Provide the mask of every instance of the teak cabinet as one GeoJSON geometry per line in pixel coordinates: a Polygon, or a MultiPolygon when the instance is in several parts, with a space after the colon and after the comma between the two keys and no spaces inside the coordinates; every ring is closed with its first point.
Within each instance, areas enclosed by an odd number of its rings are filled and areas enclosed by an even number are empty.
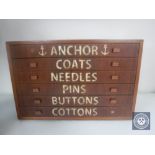
{"type": "Polygon", "coordinates": [[[54,40],[52,41],[21,41],[7,42],[8,57],[14,95],[16,105],[17,115],[19,119],[131,119],[135,108],[138,85],[141,61],[142,50],[143,44],[143,40],[54,40]]]}

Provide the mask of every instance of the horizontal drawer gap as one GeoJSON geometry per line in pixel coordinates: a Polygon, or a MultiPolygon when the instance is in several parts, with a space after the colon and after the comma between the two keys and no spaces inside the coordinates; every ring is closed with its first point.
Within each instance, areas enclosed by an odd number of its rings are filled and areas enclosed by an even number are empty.
{"type": "MultiPolygon", "coordinates": [[[[76,108],[74,107],[79,108],[86,108],[87,107],[92,108],[90,107],[94,108],[93,107],[101,108],[99,107],[104,108],[104,107],[107,108],[120,108],[118,107],[123,108],[128,108],[128,106],[84,106],[78,105],[80,106],[63,106],[65,105],[61,106],[49,106],[51,105],[47,106],[34,106],[26,105],[28,106],[23,105],[25,106],[21,105],[18,107],[23,108],[37,108],[35,109],[44,108],[57,108],[55,107],[62,108],[76,108]]],[[[131,105],[133,104],[129,104],[129,108],[131,105]]]]}
{"type": "MultiPolygon", "coordinates": [[[[133,57],[122,57],[118,56],[120,57],[112,56],[107,57],[109,56],[102,56],[104,57],[98,56],[91,57],[83,56],[76,56],[76,58],[85,58],[90,59],[88,58],[94,59],[92,58],[96,59],[94,58],[99,58],[103,59],[112,58],[116,59],[119,58],[117,59],[122,58],[128,59],[133,58],[137,59],[138,57],[139,56],[133,57]]],[[[53,58],[64,59],[71,58],[75,58],[75,56],[70,57],[68,56],[62,58],[62,56],[56,57],[50,56],[52,57],[41,57],[37,56],[39,57],[20,57],[22,58],[11,57],[14,59],[33,59],[31,58],[35,59],[42,58],[40,59],[53,58]]]]}
{"type": "Polygon", "coordinates": [[[33,73],[33,70],[35,72],[39,71],[37,72],[41,71],[39,72],[44,71],[44,72],[47,71],[51,71],[49,72],[56,71],[58,73],[63,71],[64,72],[77,72],[75,71],[82,72],[91,72],[96,71],[111,72],[131,72],[135,71],[136,73],[136,70],[124,70],[120,69],[112,70],[64,70],[60,71],[57,69],[53,70],[47,69],[42,70],[32,69],[18,69],[14,68],[14,69],[16,73],[21,72],[19,73],[23,72],[24,74],[25,70],[27,72],[33,73]]]}
{"type": "Polygon", "coordinates": [[[68,97],[73,96],[79,96],[77,97],[81,96],[85,97],[86,96],[133,96],[133,94],[132,93],[128,94],[111,94],[113,93],[109,94],[105,95],[106,94],[100,95],[96,94],[90,95],[89,94],[83,95],[77,95],[79,94],[75,95],[70,94],[72,95],[48,95],[50,94],[46,95],[43,95],[39,94],[41,95],[37,94],[39,95],[36,94],[32,95],[26,95],[24,92],[24,95],[22,94],[18,94],[18,96],[34,96],[38,95],[37,96],[70,96],[68,97]]]}
{"type": "MultiPolygon", "coordinates": [[[[23,97],[25,96],[26,97],[38,96],[39,97],[45,97],[50,96],[48,97],[53,96],[63,96],[63,95],[39,95],[35,94],[37,95],[18,95],[20,98],[20,96],[23,97]]],[[[117,94],[117,96],[126,96],[133,97],[132,95],[128,95],[124,94],[126,95],[121,95],[117,94]]],[[[113,95],[98,95],[97,96],[103,96],[103,97],[106,96],[116,96],[115,94],[113,95]]],[[[79,95],[82,96],[91,96],[89,97],[93,96],[92,97],[96,95],[79,95]]],[[[63,97],[67,96],[69,95],[64,95],[65,96],[63,97]]],[[[78,96],[76,95],[71,95],[74,96],[78,96]]]]}

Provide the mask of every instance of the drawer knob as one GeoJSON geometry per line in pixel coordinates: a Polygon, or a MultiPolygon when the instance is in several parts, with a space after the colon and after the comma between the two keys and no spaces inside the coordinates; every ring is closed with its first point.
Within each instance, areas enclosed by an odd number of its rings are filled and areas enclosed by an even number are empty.
{"type": "Polygon", "coordinates": [[[38,76],[36,75],[31,75],[30,78],[32,80],[37,80],[38,78],[38,76]]]}
{"type": "Polygon", "coordinates": [[[117,102],[118,101],[114,98],[111,98],[110,101],[111,104],[116,104],[117,102]]]}
{"type": "Polygon", "coordinates": [[[37,67],[37,63],[33,62],[32,61],[29,65],[30,68],[36,68],[37,67]]]}
{"type": "Polygon", "coordinates": [[[111,110],[110,113],[113,114],[115,113],[115,110],[111,110]]]}
{"type": "Polygon", "coordinates": [[[33,93],[37,93],[41,91],[40,90],[39,88],[33,88],[32,91],[33,93]]]}
{"type": "Polygon", "coordinates": [[[117,93],[118,91],[118,89],[116,88],[110,88],[110,92],[113,93],[117,93]]]}
{"type": "Polygon", "coordinates": [[[40,104],[41,103],[41,99],[34,99],[34,104],[40,104]]]}
{"type": "Polygon", "coordinates": [[[40,110],[36,110],[35,113],[35,115],[41,115],[42,113],[42,111],[40,110]]]}
{"type": "Polygon", "coordinates": [[[113,51],[113,53],[119,53],[120,52],[120,48],[114,48],[113,51]]]}
{"type": "Polygon", "coordinates": [[[111,78],[113,80],[118,80],[119,78],[119,76],[117,75],[112,75],[111,78]]]}
{"type": "Polygon", "coordinates": [[[119,67],[120,66],[119,62],[112,62],[112,66],[115,67],[119,67]]]}

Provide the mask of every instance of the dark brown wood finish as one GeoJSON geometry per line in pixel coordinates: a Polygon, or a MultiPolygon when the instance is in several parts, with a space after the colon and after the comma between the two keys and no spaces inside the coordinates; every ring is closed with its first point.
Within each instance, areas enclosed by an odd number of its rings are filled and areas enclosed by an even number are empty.
{"type": "Polygon", "coordinates": [[[63,106],[77,107],[82,106],[102,106],[115,107],[120,106],[124,107],[128,106],[132,106],[132,96],[127,95],[103,96],[98,96],[98,102],[95,102],[95,99],[97,99],[93,96],[87,96],[87,98],[83,98],[84,96],[81,97],[77,96],[49,96],[34,95],[32,96],[19,96],[19,102],[21,107],[45,107],[58,106],[62,107],[63,106]],[[55,97],[57,97],[58,102],[52,102],[53,99],[55,99],[55,97]],[[88,99],[92,100],[94,102],[89,102],[88,99]]]}
{"type": "Polygon", "coordinates": [[[48,75],[50,75],[52,71],[30,71],[32,72],[27,71],[25,72],[16,72],[15,74],[17,83],[50,83],[58,83],[56,84],[63,83],[101,83],[134,83],[135,81],[135,71],[100,71],[96,71],[93,73],[98,75],[98,77],[97,81],[92,81],[95,79],[91,79],[92,76],[89,71],[85,71],[81,72],[77,71],[76,73],[76,77],[79,76],[81,77],[77,79],[72,79],[73,72],[68,71],[67,74],[68,75],[66,79],[65,76],[66,74],[59,71],[60,72],[52,72],[54,73],[58,76],[58,80],[57,79],[53,79],[53,81],[50,80],[52,80],[50,76],[48,75]],[[61,76],[58,75],[61,73],[61,76]],[[89,79],[87,78],[89,75],[89,79]],[[59,81],[60,79],[63,81],[59,81]]]}
{"type": "Polygon", "coordinates": [[[102,117],[108,118],[109,117],[118,117],[122,116],[129,117],[131,114],[131,109],[130,107],[126,108],[122,107],[63,107],[65,108],[59,107],[48,108],[46,107],[24,107],[26,108],[22,108],[21,113],[22,116],[25,117],[34,117],[32,116],[39,117],[50,117],[54,118],[61,117],[59,118],[67,117],[65,118],[69,117],[74,118],[81,117],[84,119],[85,117],[96,116],[96,112],[98,112],[99,116],[102,117]]]}
{"type": "MultiPolygon", "coordinates": [[[[20,95],[38,95],[36,94],[43,95],[71,95],[69,96],[75,95],[79,96],[84,95],[113,95],[117,94],[117,95],[121,94],[126,95],[133,95],[134,85],[132,84],[86,84],[86,88],[87,92],[85,93],[84,94],[82,90],[81,93],[78,93],[75,91],[71,93],[70,94],[70,90],[65,92],[65,94],[63,94],[62,90],[61,92],[62,88],[62,84],[17,84],[17,93],[20,95]]],[[[79,86],[79,84],[74,84],[75,85],[73,86],[79,86]]],[[[70,84],[72,86],[73,84],[70,84]]],[[[82,86],[81,83],[80,86],[82,86]]]]}
{"type": "MultiPolygon", "coordinates": [[[[91,62],[92,66],[91,70],[106,70],[110,71],[110,70],[114,71],[119,70],[136,70],[137,62],[137,58],[101,58],[93,58],[93,59],[90,57],[91,62]]],[[[13,64],[15,70],[20,71],[26,70],[28,71],[45,70],[57,70],[55,64],[58,58],[48,58],[44,59],[40,58],[31,58],[27,59],[24,59],[24,62],[23,59],[14,59],[13,64]]],[[[72,68],[74,69],[63,69],[67,71],[70,70],[84,70],[82,69],[72,68]]],[[[67,60],[73,61],[73,58],[67,58],[67,60]]],[[[82,60],[88,60],[88,58],[82,58],[82,60]]],[[[77,56],[74,60],[78,60],[77,56]]],[[[62,58],[60,59],[64,60],[66,59],[62,58]]]]}
{"type": "Polygon", "coordinates": [[[13,89],[16,105],[17,115],[19,119],[70,119],[84,120],[97,119],[130,119],[135,108],[139,77],[142,51],[143,44],[143,40],[57,40],[53,41],[27,41],[7,42],[7,50],[11,77],[13,89]],[[68,62],[72,63],[68,68],[68,62]],[[58,64],[58,60],[60,60],[59,66],[58,64]]]}
{"type": "MultiPolygon", "coordinates": [[[[110,43],[106,42],[102,43],[95,42],[90,44],[92,49],[94,44],[98,46],[99,50],[103,49],[103,48],[104,44],[108,44],[108,51],[110,51],[110,55],[109,53],[108,57],[136,57],[138,56],[138,52],[139,45],[135,43],[123,43],[125,44],[117,43],[110,43]]],[[[35,57],[40,57],[38,54],[39,49],[40,51],[40,46],[42,45],[42,41],[40,44],[39,42],[35,44],[32,43],[28,44],[14,44],[11,46],[11,50],[13,51],[12,57],[15,58],[23,58],[30,57],[28,58],[35,57]]],[[[59,42],[55,43],[46,43],[46,42],[43,44],[47,46],[44,48],[47,53],[44,57],[62,57],[62,55],[56,55],[51,56],[51,46],[55,45],[56,50],[58,50],[58,48],[59,42]]],[[[74,41],[66,43],[63,41],[62,43],[61,41],[61,46],[64,47],[70,45],[75,46],[77,50],[78,48],[79,43],[82,47],[81,48],[85,47],[83,46],[91,43],[88,42],[89,43],[85,43],[81,41],[74,42],[74,41]]],[[[95,55],[81,55],[77,52],[79,54],[75,54],[69,56],[72,57],[88,57],[92,56],[93,57],[98,57],[95,55]]],[[[104,57],[100,52],[98,56],[99,57],[104,57]]],[[[71,52],[72,54],[75,48],[71,48],[71,52]]],[[[68,55],[66,56],[63,55],[64,57],[68,57],[68,55]]],[[[88,51],[87,47],[86,50],[88,51]]]]}

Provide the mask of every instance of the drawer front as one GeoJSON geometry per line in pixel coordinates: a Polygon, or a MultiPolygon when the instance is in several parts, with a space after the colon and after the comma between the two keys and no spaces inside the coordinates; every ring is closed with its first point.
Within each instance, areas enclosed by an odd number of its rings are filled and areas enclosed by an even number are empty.
{"type": "Polygon", "coordinates": [[[66,40],[54,41],[43,41],[35,42],[31,41],[27,42],[7,42],[7,47],[10,70],[16,104],[18,118],[25,119],[93,119],[131,119],[135,106],[137,92],[142,51],[143,41],[141,40],[66,40]]]}
{"type": "Polygon", "coordinates": [[[127,95],[125,94],[131,95],[133,94],[134,84],[87,84],[83,85],[79,84],[70,84],[72,85],[66,84],[68,85],[62,84],[64,85],[60,84],[17,84],[17,93],[20,95],[58,95],[109,95],[122,94],[127,95]],[[95,93],[94,91],[95,89],[95,93]]]}
{"type": "Polygon", "coordinates": [[[91,71],[84,72],[86,71],[80,72],[79,71],[73,72],[66,72],[48,71],[35,71],[31,72],[17,72],[16,75],[16,81],[19,83],[60,83],[83,83],[134,83],[135,81],[135,71],[99,71],[89,72],[91,71]]]}
{"type": "Polygon", "coordinates": [[[93,58],[95,59],[89,58],[78,58],[80,59],[74,58],[76,59],[71,58],[67,58],[67,60],[63,58],[48,58],[44,59],[40,58],[34,58],[36,59],[29,58],[31,59],[15,59],[14,62],[14,66],[15,70],[23,71],[24,70],[33,70],[31,71],[38,70],[79,70],[90,70],[90,64],[91,66],[91,70],[136,70],[137,65],[137,61],[136,58],[93,58]],[[56,67],[58,66],[59,68],[56,67]]]}
{"type": "Polygon", "coordinates": [[[24,107],[26,108],[21,108],[21,116],[24,117],[51,117],[52,119],[56,118],[55,119],[60,117],[61,118],[80,118],[84,117],[82,118],[88,117],[86,118],[93,117],[122,117],[126,116],[127,117],[131,116],[131,107],[124,107],[126,108],[118,107],[120,108],[116,107],[60,107],[48,108],[42,107],[44,108],[38,107],[33,107],[29,108],[24,107]]]}
{"type": "Polygon", "coordinates": [[[35,95],[31,96],[19,96],[19,102],[21,107],[45,107],[43,106],[52,107],[57,106],[62,107],[70,106],[74,107],[85,106],[91,107],[89,106],[115,106],[113,107],[122,106],[126,107],[127,106],[131,106],[132,102],[132,96],[126,96],[128,95],[120,96],[121,95],[113,96],[40,96],[35,95]]]}
{"type": "Polygon", "coordinates": [[[106,43],[99,44],[95,42],[91,43],[83,43],[77,42],[76,44],[74,43],[67,44],[63,43],[53,43],[45,44],[47,43],[37,44],[19,44],[11,45],[12,55],[13,58],[20,58],[39,57],[80,57],[91,57],[89,56],[96,57],[96,56],[103,57],[107,56],[110,57],[136,57],[138,56],[139,44],[137,43],[106,43]],[[107,54],[105,55],[104,53],[105,49],[107,54]]]}

